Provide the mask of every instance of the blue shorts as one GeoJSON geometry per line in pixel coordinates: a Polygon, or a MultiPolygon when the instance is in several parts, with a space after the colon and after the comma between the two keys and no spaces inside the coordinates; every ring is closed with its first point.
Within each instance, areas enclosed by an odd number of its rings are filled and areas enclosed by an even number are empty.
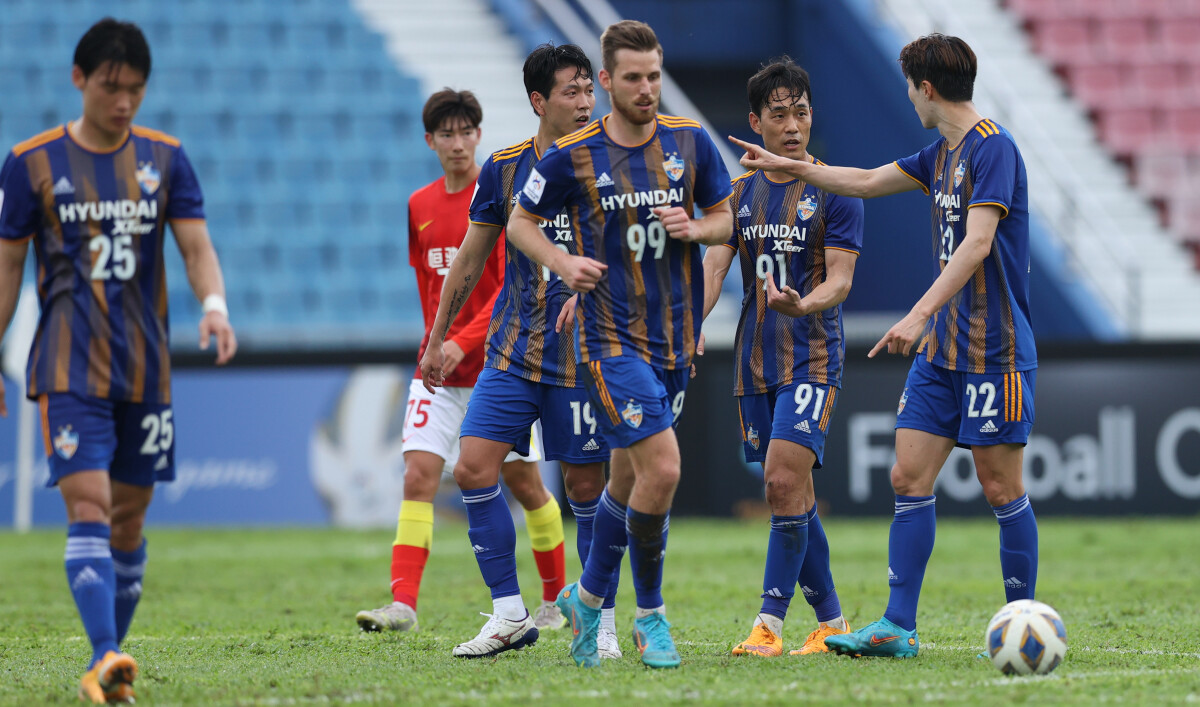
{"type": "Polygon", "coordinates": [[[512,444],[519,455],[529,455],[530,427],[540,417],[542,424],[542,438],[546,459],[578,464],[608,461],[610,452],[608,444],[598,430],[598,425],[586,390],[532,382],[513,373],[485,367],[480,374],[470,398],[460,432],[460,437],[471,436],[512,444]]]}
{"type": "Polygon", "coordinates": [[[951,371],[931,364],[922,356],[917,356],[912,365],[898,407],[896,428],[914,429],[955,440],[958,446],[969,448],[974,445],[1026,444],[1034,421],[1034,396],[1036,369],[1012,373],[976,374],[951,371]]]}
{"type": "Polygon", "coordinates": [[[655,368],[641,359],[627,356],[618,356],[584,364],[585,378],[594,409],[600,411],[598,417],[604,434],[614,448],[625,448],[675,425],[683,408],[686,389],[690,376],[690,368],[668,370],[655,368]]]}
{"type": "Polygon", "coordinates": [[[827,431],[835,407],[838,389],[834,386],[805,382],[783,385],[773,392],[739,396],[739,414],[746,462],[765,462],[769,440],[763,438],[763,431],[770,429],[770,439],[783,439],[810,449],[817,456],[813,468],[821,468],[827,431]]]}
{"type": "Polygon", "coordinates": [[[43,434],[50,474],[47,486],[55,486],[61,478],[75,472],[96,470],[107,471],[113,480],[139,486],[153,486],[156,481],[175,480],[173,412],[169,404],[124,402],[68,393],[50,393],[39,397],[43,434]]]}

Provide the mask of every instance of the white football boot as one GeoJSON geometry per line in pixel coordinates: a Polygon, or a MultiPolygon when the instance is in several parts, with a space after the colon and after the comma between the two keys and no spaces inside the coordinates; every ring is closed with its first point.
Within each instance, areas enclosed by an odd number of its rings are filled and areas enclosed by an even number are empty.
{"type": "Polygon", "coordinates": [[[515,621],[505,619],[495,615],[479,612],[489,618],[476,637],[455,647],[452,652],[454,657],[471,658],[491,657],[510,650],[517,650],[535,644],[539,637],[539,632],[527,611],[523,619],[515,621]]]}
{"type": "Polygon", "coordinates": [[[401,602],[393,602],[378,609],[360,611],[356,616],[356,620],[362,631],[368,632],[395,631],[418,631],[417,615],[414,609],[401,602]]]}

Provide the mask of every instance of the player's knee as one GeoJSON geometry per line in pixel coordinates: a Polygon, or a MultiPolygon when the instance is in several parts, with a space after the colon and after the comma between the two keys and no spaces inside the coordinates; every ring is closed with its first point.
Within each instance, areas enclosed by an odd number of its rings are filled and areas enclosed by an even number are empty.
{"type": "MultiPolygon", "coordinates": [[[[524,462],[503,464],[502,473],[505,483],[514,497],[525,506],[545,495],[543,483],[536,465],[524,462]]],[[[479,476],[470,476],[475,480],[481,480],[479,476]]],[[[458,471],[456,467],[456,481],[458,478],[458,471]]]]}
{"type": "Polygon", "coordinates": [[[582,466],[568,465],[563,465],[564,473],[564,489],[568,498],[575,502],[587,502],[598,498],[604,489],[605,479],[602,465],[586,465],[582,466]]]}
{"type": "Polygon", "coordinates": [[[69,518],[72,523],[100,523],[109,524],[111,517],[111,509],[105,504],[97,499],[87,498],[75,498],[68,504],[69,518]]]}
{"type": "Polygon", "coordinates": [[[131,552],[137,549],[142,541],[145,516],[144,509],[139,512],[130,510],[124,512],[119,509],[114,509],[111,524],[111,545],[122,551],[131,552]]]}
{"type": "Polygon", "coordinates": [[[1020,478],[1011,479],[995,475],[986,475],[981,473],[978,475],[986,500],[994,507],[1005,505],[1022,496],[1024,492],[1022,483],[1020,478]]]}
{"type": "Polygon", "coordinates": [[[923,482],[922,475],[904,467],[897,463],[892,468],[890,478],[894,492],[899,495],[912,496],[919,496],[928,495],[929,491],[923,482]]]}

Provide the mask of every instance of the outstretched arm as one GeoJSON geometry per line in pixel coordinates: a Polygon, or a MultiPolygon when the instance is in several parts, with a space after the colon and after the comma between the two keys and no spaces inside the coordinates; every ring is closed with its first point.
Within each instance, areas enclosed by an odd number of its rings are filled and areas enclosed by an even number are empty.
{"type": "Polygon", "coordinates": [[[511,213],[507,229],[507,240],[532,259],[560,276],[569,289],[578,292],[587,292],[593,290],[608,266],[605,264],[587,257],[572,255],[556,247],[545,235],[540,227],[540,219],[526,210],[519,204],[511,213]]]}
{"type": "Polygon", "coordinates": [[[776,287],[772,277],[766,278],[767,306],[773,310],[791,317],[797,317],[820,312],[842,303],[848,295],[852,285],[854,268],[858,257],[857,253],[830,248],[826,250],[825,280],[814,288],[807,296],[801,297],[800,293],[786,284],[782,289],[776,287]]]}
{"type": "Polygon", "coordinates": [[[892,163],[868,170],[824,165],[777,156],[762,147],[730,136],[729,140],[746,151],[740,162],[745,168],[788,174],[827,192],[859,198],[873,198],[918,189],[921,185],[903,173],[892,163]]]}
{"type": "Polygon", "coordinates": [[[733,248],[723,245],[708,248],[703,261],[703,266],[705,289],[704,293],[703,316],[706,320],[720,297],[723,283],[736,253],[733,248]]]}
{"type": "MultiPolygon", "coordinates": [[[[456,350],[447,355],[445,337],[458,314],[478,283],[501,233],[501,227],[489,224],[471,223],[445,277],[437,311],[425,352],[420,363],[420,368],[425,387],[432,393],[432,388],[443,385],[445,376],[450,374],[466,354],[461,345],[453,344],[456,350]]],[[[483,311],[484,317],[490,317],[490,307],[483,311]]],[[[467,339],[474,339],[469,334],[467,339]]]]}
{"type": "Polygon", "coordinates": [[[217,342],[217,365],[224,365],[233,358],[237,349],[237,342],[234,330],[229,322],[223,277],[216,253],[205,221],[200,219],[177,219],[169,222],[184,261],[189,282],[196,297],[202,303],[203,315],[199,325],[200,349],[207,350],[210,337],[215,337],[217,342]]]}
{"type": "Polygon", "coordinates": [[[977,271],[992,249],[996,229],[1003,212],[1000,207],[991,205],[980,205],[968,208],[966,226],[966,236],[954,251],[945,267],[930,287],[904,318],[890,329],[868,354],[870,358],[886,346],[888,353],[900,353],[906,357],[923,334],[927,321],[966,284],[977,271]]]}

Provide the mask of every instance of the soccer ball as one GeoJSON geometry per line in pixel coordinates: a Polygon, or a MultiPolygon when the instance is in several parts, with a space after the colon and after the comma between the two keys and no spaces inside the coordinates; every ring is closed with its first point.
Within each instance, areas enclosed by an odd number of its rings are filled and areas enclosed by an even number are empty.
{"type": "Polygon", "coordinates": [[[1004,673],[1009,675],[1048,674],[1060,664],[1066,652],[1066,631],[1062,619],[1054,609],[1044,603],[1024,598],[1007,604],[995,614],[988,625],[985,638],[989,657],[994,665],[1004,673]]]}

